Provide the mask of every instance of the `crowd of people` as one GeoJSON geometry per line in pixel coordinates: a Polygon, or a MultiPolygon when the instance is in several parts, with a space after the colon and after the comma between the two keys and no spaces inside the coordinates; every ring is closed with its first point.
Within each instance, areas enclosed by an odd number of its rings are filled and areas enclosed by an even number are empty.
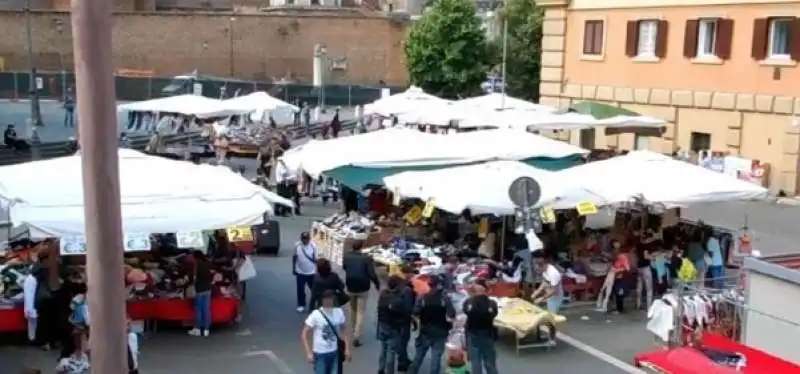
{"type": "MultiPolygon", "coordinates": [[[[298,313],[309,312],[301,333],[301,341],[307,358],[314,366],[315,374],[343,374],[343,364],[351,357],[352,351],[365,343],[363,334],[367,296],[372,288],[378,291],[376,336],[381,348],[377,364],[379,374],[393,374],[399,372],[414,374],[426,372],[437,374],[442,372],[443,361],[449,373],[498,374],[495,344],[498,332],[493,321],[499,314],[498,304],[487,293],[488,288],[485,279],[479,279],[468,285],[468,299],[456,303],[451,297],[453,282],[450,263],[444,265],[441,272],[427,280],[427,292],[416,292],[413,282],[415,275],[413,269],[407,265],[402,266],[399,273],[390,275],[384,284],[379,279],[372,259],[361,251],[361,242],[354,243],[353,250],[343,257],[344,281],[332,270],[330,261],[318,257],[318,251],[308,233],[303,233],[295,248],[292,264],[296,281],[298,313]],[[410,356],[408,347],[414,334],[414,353],[410,356]],[[421,366],[428,355],[430,366],[427,371],[421,366]]],[[[554,313],[560,308],[562,290],[560,273],[540,250],[529,256],[531,266],[543,279],[539,287],[533,290],[531,297],[538,303],[544,303],[554,313]]]]}

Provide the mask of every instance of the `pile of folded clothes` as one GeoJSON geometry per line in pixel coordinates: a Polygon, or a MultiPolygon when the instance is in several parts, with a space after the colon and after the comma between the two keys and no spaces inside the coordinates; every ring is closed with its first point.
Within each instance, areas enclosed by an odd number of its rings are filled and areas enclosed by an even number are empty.
{"type": "Polygon", "coordinates": [[[321,221],[321,224],[331,230],[336,232],[338,235],[350,238],[364,240],[368,237],[370,233],[379,231],[375,221],[352,211],[350,214],[336,214],[328,217],[321,221]]]}
{"type": "Polygon", "coordinates": [[[23,284],[26,277],[29,274],[30,266],[21,261],[14,261],[12,260],[0,266],[0,305],[14,305],[22,302],[23,296],[23,284]]]}

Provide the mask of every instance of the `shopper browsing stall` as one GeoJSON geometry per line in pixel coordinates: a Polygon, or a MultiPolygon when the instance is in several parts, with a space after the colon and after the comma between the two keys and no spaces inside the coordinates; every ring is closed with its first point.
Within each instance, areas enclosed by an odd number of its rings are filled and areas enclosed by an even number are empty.
{"type": "Polygon", "coordinates": [[[533,253],[534,265],[535,269],[541,274],[543,280],[538,288],[532,293],[531,298],[535,304],[545,302],[547,305],[547,309],[550,313],[557,314],[559,311],[563,302],[563,293],[562,274],[542,250],[533,253]]]}
{"type": "Polygon", "coordinates": [[[320,308],[313,310],[306,319],[301,334],[301,339],[308,361],[314,364],[314,374],[342,374],[339,368],[342,364],[342,360],[346,360],[350,357],[345,315],[342,309],[336,306],[336,292],[327,289],[320,297],[320,308]],[[309,333],[313,335],[310,343],[308,337],[309,333]]]}
{"type": "Polygon", "coordinates": [[[300,240],[295,247],[295,252],[292,259],[293,274],[296,280],[297,310],[300,314],[305,310],[305,306],[307,301],[306,294],[306,289],[311,290],[312,285],[317,269],[316,261],[318,253],[316,245],[311,242],[309,232],[303,232],[300,236],[300,240]]]}
{"type": "Polygon", "coordinates": [[[467,339],[469,358],[472,370],[470,374],[482,374],[485,367],[487,374],[498,374],[495,343],[496,335],[496,330],[494,326],[494,320],[498,314],[498,306],[496,302],[489,298],[486,293],[487,289],[485,281],[480,280],[471,286],[472,294],[464,303],[463,310],[467,317],[465,327],[467,339]]]}
{"type": "Polygon", "coordinates": [[[194,251],[192,255],[195,262],[191,279],[190,279],[194,289],[189,293],[194,293],[194,299],[193,303],[194,309],[195,327],[188,334],[195,336],[208,336],[210,332],[211,322],[211,289],[213,281],[212,265],[203,252],[199,251],[194,251]]]}

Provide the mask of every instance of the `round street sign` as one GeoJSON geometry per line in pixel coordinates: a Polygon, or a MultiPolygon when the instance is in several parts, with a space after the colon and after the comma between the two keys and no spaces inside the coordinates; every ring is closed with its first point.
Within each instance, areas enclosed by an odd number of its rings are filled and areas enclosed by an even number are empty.
{"type": "Polygon", "coordinates": [[[541,196],[541,188],[537,181],[529,177],[523,176],[514,180],[509,187],[509,191],[508,191],[510,200],[518,207],[531,207],[535,206],[541,196]]]}

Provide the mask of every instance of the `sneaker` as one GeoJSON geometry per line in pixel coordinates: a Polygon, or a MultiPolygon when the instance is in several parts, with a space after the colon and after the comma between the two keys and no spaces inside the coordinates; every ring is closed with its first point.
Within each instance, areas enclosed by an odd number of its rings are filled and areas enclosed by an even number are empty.
{"type": "Polygon", "coordinates": [[[360,340],[361,339],[354,339],[353,344],[354,347],[358,347],[362,346],[362,344],[360,340]]]}
{"type": "Polygon", "coordinates": [[[194,329],[188,331],[188,334],[192,336],[201,336],[202,334],[201,330],[196,328],[192,328],[194,329]]]}
{"type": "Polygon", "coordinates": [[[306,309],[302,306],[300,306],[296,308],[296,311],[299,313],[303,313],[305,310],[306,309]]]}
{"type": "Polygon", "coordinates": [[[204,337],[208,337],[210,333],[210,330],[202,330],[202,336],[204,337]]]}

